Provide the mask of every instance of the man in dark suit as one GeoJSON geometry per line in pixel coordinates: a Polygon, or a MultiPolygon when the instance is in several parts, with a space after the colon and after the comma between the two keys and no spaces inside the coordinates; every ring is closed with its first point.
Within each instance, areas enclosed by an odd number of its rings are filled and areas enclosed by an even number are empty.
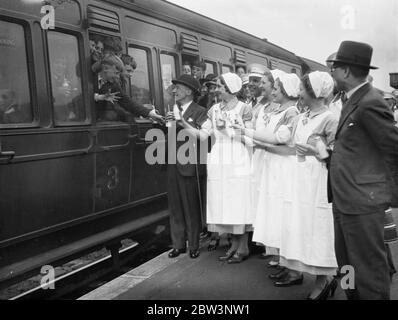
{"type": "Polygon", "coordinates": [[[176,257],[181,253],[186,253],[186,240],[188,240],[191,259],[199,257],[199,243],[200,233],[202,229],[201,214],[200,179],[204,176],[206,168],[204,164],[200,164],[199,158],[200,152],[198,147],[200,143],[189,138],[187,133],[183,142],[177,139],[181,133],[182,127],[179,118],[181,116],[193,126],[199,128],[207,118],[207,110],[194,102],[195,97],[200,94],[200,82],[192,76],[184,74],[176,80],[172,81],[175,86],[173,90],[178,105],[174,106],[174,110],[166,118],[166,122],[177,120],[176,134],[173,138],[170,132],[174,127],[169,127],[169,140],[173,140],[168,142],[168,196],[170,216],[170,224],[173,249],[169,254],[170,259],[176,257]],[[182,150],[187,150],[193,154],[182,154],[182,150]],[[176,156],[173,160],[172,149],[176,150],[176,156]],[[171,143],[175,143],[175,147],[170,147],[171,143]]]}
{"type": "Polygon", "coordinates": [[[350,41],[343,41],[335,58],[327,62],[332,62],[331,73],[336,82],[338,90],[346,93],[343,103],[342,113],[336,134],[336,140],[330,163],[330,184],[333,201],[333,210],[335,225],[335,250],[339,267],[352,266],[355,273],[355,287],[346,290],[347,299],[390,299],[390,279],[384,243],[384,224],[385,210],[390,206],[392,195],[391,181],[392,173],[397,172],[398,160],[398,130],[394,125],[392,114],[382,97],[367,80],[369,69],[376,69],[370,65],[373,48],[367,44],[350,41]]]}

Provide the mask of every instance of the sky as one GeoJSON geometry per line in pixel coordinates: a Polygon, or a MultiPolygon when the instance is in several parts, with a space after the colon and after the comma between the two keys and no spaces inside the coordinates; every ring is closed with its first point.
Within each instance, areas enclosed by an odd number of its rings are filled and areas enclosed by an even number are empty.
{"type": "Polygon", "coordinates": [[[186,0],[167,0],[173,3],[259,37],[266,38],[271,42],[293,52],[297,55],[323,63],[329,55],[337,51],[341,41],[350,40],[368,43],[373,47],[372,65],[380,68],[371,72],[375,86],[385,91],[392,91],[389,82],[389,73],[398,72],[398,0],[252,0],[202,0],[198,1],[186,0]]]}

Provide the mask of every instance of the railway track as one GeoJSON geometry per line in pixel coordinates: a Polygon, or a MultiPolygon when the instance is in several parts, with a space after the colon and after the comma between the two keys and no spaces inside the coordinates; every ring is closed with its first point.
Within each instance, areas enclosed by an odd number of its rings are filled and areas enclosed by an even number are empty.
{"type": "Polygon", "coordinates": [[[89,262],[79,259],[70,262],[57,269],[56,275],[54,281],[47,281],[41,285],[40,282],[41,274],[35,277],[37,285],[35,287],[11,297],[5,298],[11,300],[64,300],[75,299],[91,291],[109,281],[153,258],[169,248],[170,241],[168,228],[157,229],[150,233],[144,231],[125,242],[128,243],[119,248],[113,247],[93,254],[96,258],[89,262]],[[68,269],[69,272],[64,273],[57,276],[58,271],[63,268],[68,269]],[[74,270],[80,263],[82,266],[74,270]]]}

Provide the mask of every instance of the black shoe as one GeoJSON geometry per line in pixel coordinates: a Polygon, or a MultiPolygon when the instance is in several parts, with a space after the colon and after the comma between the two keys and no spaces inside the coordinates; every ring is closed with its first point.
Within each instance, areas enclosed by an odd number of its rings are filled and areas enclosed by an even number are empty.
{"type": "Polygon", "coordinates": [[[313,298],[310,297],[310,295],[308,295],[307,300],[327,300],[330,294],[331,297],[333,297],[338,285],[338,282],[334,277],[333,280],[326,284],[322,291],[321,292],[317,297],[313,298]]]}
{"type": "Polygon", "coordinates": [[[224,256],[220,256],[218,259],[220,260],[218,261],[226,261],[232,257],[235,253],[235,251],[229,251],[231,250],[227,251],[225,255],[224,256]]]}
{"type": "Polygon", "coordinates": [[[284,268],[283,268],[278,271],[274,273],[269,275],[268,277],[273,280],[279,280],[286,276],[288,273],[288,271],[284,268]]]}
{"type": "Polygon", "coordinates": [[[201,238],[199,239],[204,239],[211,236],[211,232],[210,232],[206,230],[205,230],[201,232],[199,237],[201,238]]]}
{"type": "Polygon", "coordinates": [[[278,268],[279,266],[279,262],[278,262],[271,260],[271,261],[267,263],[267,268],[278,268]]]}
{"type": "Polygon", "coordinates": [[[193,259],[197,258],[198,256],[199,258],[200,253],[199,249],[195,250],[190,250],[190,257],[193,259]]]}
{"type": "Polygon", "coordinates": [[[259,259],[266,259],[270,258],[270,255],[266,254],[268,253],[263,252],[259,255],[259,259]]]}
{"type": "Polygon", "coordinates": [[[186,253],[186,248],[182,249],[174,249],[168,254],[169,258],[173,258],[177,257],[181,254],[184,253],[186,253]]]}
{"type": "Polygon", "coordinates": [[[207,248],[208,251],[212,251],[216,250],[219,245],[220,239],[218,238],[216,239],[211,239],[211,240],[207,248]]]}
{"type": "Polygon", "coordinates": [[[274,284],[274,286],[279,287],[289,287],[295,285],[301,285],[303,282],[303,275],[302,275],[298,278],[293,278],[288,275],[287,276],[278,281],[277,280],[274,284]]]}

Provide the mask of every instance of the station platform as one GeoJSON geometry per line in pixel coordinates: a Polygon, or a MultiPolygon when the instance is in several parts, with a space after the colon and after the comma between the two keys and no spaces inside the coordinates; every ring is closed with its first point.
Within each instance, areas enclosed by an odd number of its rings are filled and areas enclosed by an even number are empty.
{"type": "MultiPolygon", "coordinates": [[[[207,242],[202,242],[201,255],[196,259],[191,259],[188,254],[183,254],[176,258],[170,259],[166,252],[89,293],[79,298],[79,300],[305,300],[313,285],[315,277],[305,273],[303,284],[285,288],[274,287],[272,280],[267,277],[276,270],[265,266],[270,259],[260,259],[260,255],[252,255],[246,260],[238,264],[230,264],[218,261],[218,257],[224,254],[226,247],[221,245],[216,251],[207,252],[207,242]]],[[[393,278],[391,290],[391,299],[398,300],[398,273],[393,278]]],[[[396,267],[398,265],[398,242],[390,245],[396,267]]],[[[331,300],[345,300],[345,294],[339,286],[331,300]]]]}

